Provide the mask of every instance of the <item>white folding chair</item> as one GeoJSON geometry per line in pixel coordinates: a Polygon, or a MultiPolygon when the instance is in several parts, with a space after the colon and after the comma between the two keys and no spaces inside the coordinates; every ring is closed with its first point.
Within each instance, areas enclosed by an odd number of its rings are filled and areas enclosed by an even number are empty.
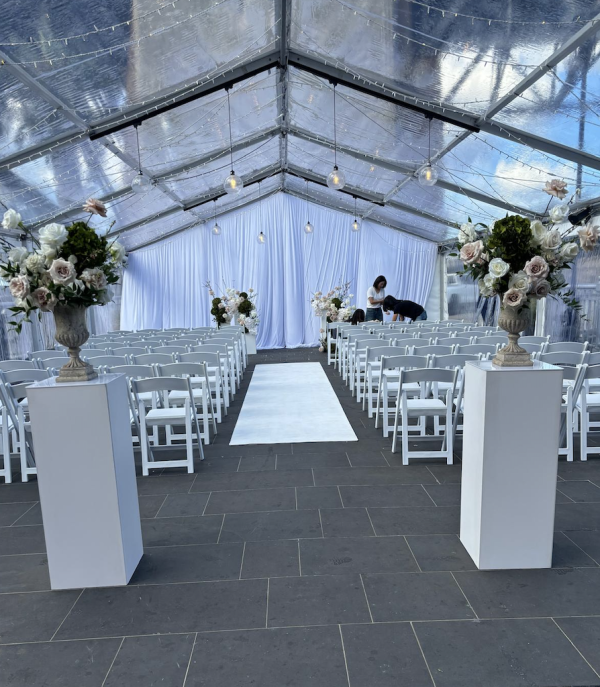
{"type": "Polygon", "coordinates": [[[67,353],[59,350],[42,350],[38,351],[30,352],[29,356],[31,360],[43,361],[48,359],[62,357],[69,357],[67,353]]]}
{"type": "Polygon", "coordinates": [[[446,337],[442,335],[444,334],[443,330],[439,333],[437,341],[437,345],[443,345],[457,347],[455,346],[469,345],[473,343],[473,338],[464,336],[458,337],[459,336],[446,337]]]}
{"type": "MultiPolygon", "coordinates": [[[[233,400],[236,390],[236,380],[234,368],[233,354],[230,347],[226,344],[203,343],[201,345],[193,347],[193,353],[197,352],[204,353],[217,353],[220,355],[222,371],[226,380],[226,386],[229,396],[229,401],[233,400]]],[[[212,339],[207,339],[207,342],[212,341],[212,339]]]]}
{"type": "Polygon", "coordinates": [[[0,371],[7,372],[13,370],[35,369],[39,369],[35,361],[33,360],[5,360],[0,362],[0,371]]]}
{"type": "Polygon", "coordinates": [[[547,344],[544,351],[545,354],[570,352],[577,353],[583,353],[588,351],[588,341],[583,342],[556,342],[547,344]]]}
{"type": "Polygon", "coordinates": [[[498,346],[502,347],[508,344],[508,335],[501,335],[482,336],[478,336],[474,337],[474,343],[482,345],[491,345],[498,346]]]}
{"type": "Polygon", "coordinates": [[[155,346],[151,347],[151,353],[160,354],[166,354],[173,355],[176,360],[178,360],[180,355],[189,352],[189,348],[186,346],[179,346],[166,345],[162,346],[155,346]]]}
{"type": "Polygon", "coordinates": [[[226,345],[229,351],[230,362],[235,378],[235,386],[236,392],[240,385],[242,377],[242,357],[239,342],[232,338],[216,336],[207,339],[207,343],[210,345],[226,345]]]}
{"type": "Polygon", "coordinates": [[[521,336],[519,339],[519,345],[528,344],[537,344],[542,346],[548,343],[550,338],[549,336],[521,336]]]}
{"type": "Polygon", "coordinates": [[[594,382],[596,385],[600,384],[600,365],[584,365],[583,369],[581,389],[578,397],[574,399],[575,405],[580,418],[580,459],[586,462],[588,455],[593,455],[600,454],[600,447],[589,446],[589,439],[588,434],[591,428],[597,428],[600,424],[598,421],[592,422],[590,419],[590,414],[596,414],[600,413],[600,393],[591,392],[590,387],[590,382],[594,382]]]}
{"type": "MultiPolygon", "coordinates": [[[[181,363],[202,363],[206,365],[206,369],[214,411],[219,424],[222,420],[223,413],[227,415],[229,404],[229,378],[225,368],[223,368],[220,353],[202,352],[192,352],[181,356],[181,363]]],[[[195,378],[191,378],[193,388],[195,385],[195,378]]]]}
{"type": "Polygon", "coordinates": [[[381,362],[380,361],[383,356],[387,357],[400,355],[406,352],[404,349],[393,346],[382,345],[384,346],[367,347],[365,358],[366,372],[364,376],[364,380],[362,396],[363,411],[367,405],[367,413],[369,418],[373,417],[375,410],[375,405],[379,386],[381,362]]]}
{"type": "Polygon", "coordinates": [[[482,359],[489,359],[490,357],[495,355],[498,349],[498,344],[478,344],[457,345],[455,349],[455,353],[460,354],[469,354],[480,355],[482,359]]]}
{"type": "MultiPolygon", "coordinates": [[[[479,360],[485,357],[481,354],[469,353],[456,353],[449,355],[433,355],[430,362],[430,367],[434,368],[445,369],[458,370],[459,378],[459,383],[455,392],[458,395],[453,399],[455,411],[454,418],[453,436],[455,437],[458,430],[462,431],[462,425],[458,425],[458,419],[463,409],[462,404],[463,382],[464,368],[467,362],[479,360]]],[[[439,382],[437,385],[437,391],[445,393],[450,386],[450,383],[439,382]]],[[[434,434],[439,436],[439,416],[434,416],[434,434]]]]}
{"type": "Polygon", "coordinates": [[[131,385],[137,404],[140,426],[140,440],[142,456],[142,474],[147,477],[150,469],[185,467],[189,473],[194,473],[193,454],[194,449],[193,434],[195,434],[201,461],[204,457],[201,436],[192,389],[189,378],[175,377],[155,377],[147,379],[131,379],[131,385]],[[156,459],[148,438],[148,425],[153,428],[168,427],[184,427],[185,432],[186,458],[181,460],[167,459],[156,459]],[[187,393],[184,404],[176,407],[170,407],[168,398],[170,393],[175,391],[187,393]],[[147,410],[144,401],[140,399],[139,394],[151,393],[153,398],[151,409],[147,410]],[[162,397],[163,403],[160,408],[157,399],[159,393],[162,397]]]}
{"type": "MultiPolygon", "coordinates": [[[[205,444],[209,444],[211,440],[210,434],[211,424],[215,436],[217,432],[217,426],[213,406],[209,380],[205,363],[177,362],[157,367],[159,376],[172,377],[180,377],[189,379],[192,390],[192,395],[196,408],[196,417],[200,420],[201,436],[205,444]]],[[[180,390],[174,390],[168,394],[168,401],[171,406],[181,405],[187,398],[187,394],[180,390]]],[[[166,429],[167,437],[167,445],[171,444],[173,439],[177,439],[176,435],[171,433],[171,429],[168,425],[166,429]]]]}
{"type": "Polygon", "coordinates": [[[135,365],[153,365],[151,366],[169,364],[175,362],[175,358],[173,354],[161,353],[146,353],[148,354],[136,355],[131,356],[131,359],[135,365]]]}
{"type": "MultiPolygon", "coordinates": [[[[586,371],[586,365],[579,365],[576,367],[563,367],[563,380],[564,392],[561,403],[561,412],[565,417],[565,446],[559,446],[559,455],[565,455],[568,462],[574,461],[574,434],[576,430],[576,413],[579,413],[579,399],[586,371]]],[[[584,441],[582,433],[582,443],[584,441]]]]}
{"type": "Polygon", "coordinates": [[[401,432],[402,452],[402,465],[408,465],[411,458],[423,458],[444,457],[447,464],[453,464],[453,401],[458,381],[458,370],[454,370],[434,368],[421,368],[411,370],[401,369],[399,381],[399,398],[395,409],[392,453],[396,452],[399,428],[401,432]],[[441,449],[437,451],[420,450],[409,450],[409,432],[412,428],[409,424],[409,419],[415,418],[420,421],[428,417],[445,417],[444,438],[441,449]],[[452,385],[447,390],[444,398],[440,398],[440,394],[435,391],[437,383],[444,383],[452,385]],[[420,397],[414,398],[412,389],[414,384],[418,384],[421,389],[420,397]],[[431,386],[434,390],[432,397],[428,398],[427,389],[431,386]]]}
{"type": "Polygon", "coordinates": [[[150,352],[147,347],[133,346],[126,346],[124,347],[119,347],[113,348],[113,355],[118,356],[123,356],[127,358],[129,363],[129,359],[133,356],[142,355],[150,352]]]}
{"type": "MultiPolygon", "coordinates": [[[[106,371],[102,368],[117,366],[123,366],[129,364],[129,359],[127,356],[109,355],[103,355],[101,356],[95,356],[89,359],[95,368],[103,372],[106,371]]],[[[87,356],[82,359],[86,360],[87,356]]]]}
{"type": "MultiPolygon", "coordinates": [[[[426,367],[429,363],[429,356],[412,355],[405,355],[383,356],[380,360],[380,374],[377,392],[377,404],[375,418],[375,427],[379,428],[379,418],[382,417],[382,428],[383,436],[387,437],[391,428],[389,423],[390,405],[391,400],[398,400],[400,370],[426,367]]],[[[425,424],[421,423],[414,429],[421,434],[425,434],[425,424]]],[[[418,396],[421,392],[421,387],[417,384],[412,387],[412,392],[418,396]]]]}

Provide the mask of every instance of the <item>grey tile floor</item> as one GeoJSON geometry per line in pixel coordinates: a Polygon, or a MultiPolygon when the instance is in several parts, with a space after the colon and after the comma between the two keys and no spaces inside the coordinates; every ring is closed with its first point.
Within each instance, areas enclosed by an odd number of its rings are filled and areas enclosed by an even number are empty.
{"type": "MultiPolygon", "coordinates": [[[[145,554],[129,587],[50,592],[37,483],[0,485],[0,686],[5,687],[388,687],[556,687],[600,685],[600,460],[559,466],[553,570],[478,572],[459,542],[460,467],[431,462],[403,467],[331,369],[326,370],[360,441],[352,443],[230,447],[229,442],[253,368],[249,367],[243,387],[205,460],[193,475],[171,472],[138,479],[145,554]]],[[[252,362],[324,360],[315,350],[262,352],[252,362]]]]}

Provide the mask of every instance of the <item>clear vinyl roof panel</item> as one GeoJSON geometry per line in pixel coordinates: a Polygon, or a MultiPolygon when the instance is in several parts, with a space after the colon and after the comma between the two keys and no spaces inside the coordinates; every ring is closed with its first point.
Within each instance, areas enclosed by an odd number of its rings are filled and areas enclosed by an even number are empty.
{"type": "Polygon", "coordinates": [[[292,46],[304,53],[312,53],[351,72],[379,78],[428,100],[483,114],[492,102],[509,90],[571,36],[580,26],[572,24],[575,18],[593,18],[600,6],[597,0],[568,0],[558,3],[536,0],[508,4],[491,0],[476,3],[459,3],[455,0],[431,0],[427,2],[407,0],[303,0],[292,4],[292,46]]]}
{"type": "Polygon", "coordinates": [[[87,121],[95,121],[121,108],[145,102],[180,85],[193,84],[220,71],[227,66],[235,67],[263,50],[276,48],[278,28],[275,24],[273,0],[219,0],[209,3],[184,0],[108,0],[92,6],[86,1],[46,0],[41,2],[15,5],[19,11],[4,13],[2,33],[9,45],[4,48],[11,59],[20,64],[33,76],[64,99],[87,121]],[[58,40],[65,36],[73,36],[69,41],[58,40]]]}

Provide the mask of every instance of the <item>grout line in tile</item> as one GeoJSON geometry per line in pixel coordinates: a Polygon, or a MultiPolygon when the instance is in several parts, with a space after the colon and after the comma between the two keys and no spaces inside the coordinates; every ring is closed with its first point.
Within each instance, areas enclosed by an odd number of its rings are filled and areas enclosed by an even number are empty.
{"type": "Polygon", "coordinates": [[[15,526],[17,522],[33,509],[39,502],[35,502],[22,514],[10,525],[10,527],[15,526]]]}
{"type": "Polygon", "coordinates": [[[104,687],[108,678],[109,675],[113,667],[118,655],[120,652],[122,647],[125,640],[125,637],[123,637],[120,644],[110,665],[102,683],[101,687],[104,687]]]}
{"type": "Polygon", "coordinates": [[[311,468],[311,473],[313,481],[313,485],[311,486],[316,486],[316,483],[314,473],[314,468],[311,468]]]}
{"type": "Polygon", "coordinates": [[[382,455],[384,460],[388,466],[388,467],[392,467],[386,457],[383,451],[384,450],[380,451],[381,455],[382,455]]]}
{"type": "Polygon", "coordinates": [[[480,619],[475,609],[472,605],[470,601],[459,583],[453,571],[448,571],[451,575],[466,601],[468,606],[474,614],[477,620],[481,620],[480,619]]]}
{"type": "Polygon", "coordinates": [[[246,541],[244,541],[243,546],[242,555],[240,565],[239,577],[238,578],[240,581],[242,578],[242,573],[244,560],[246,544],[246,541]]]}
{"type": "Polygon", "coordinates": [[[377,534],[368,509],[369,508],[365,507],[365,510],[371,526],[373,531],[374,536],[376,537],[378,536],[377,534]]]}
{"type": "Polygon", "coordinates": [[[85,590],[86,589],[82,589],[77,598],[67,613],[54,633],[50,639],[51,642],[57,634],[68,617],[71,613],[74,608],[83,594],[85,590]]]}
{"type": "Polygon", "coordinates": [[[351,687],[350,679],[347,660],[342,630],[341,624],[338,624],[342,650],[346,672],[348,687],[351,687]]]}
{"type": "Polygon", "coordinates": [[[237,468],[235,472],[239,472],[240,470],[242,460],[242,456],[240,456],[238,463],[237,468]]]}
{"type": "Polygon", "coordinates": [[[422,646],[415,629],[413,622],[409,622],[414,635],[424,662],[426,666],[432,682],[434,687],[437,685],[434,678],[430,667],[424,653],[422,646]]]}
{"type": "Polygon", "coordinates": [[[302,577],[301,555],[300,552],[300,539],[297,540],[298,550],[298,556],[299,572],[299,576],[302,577]]]}
{"type": "Polygon", "coordinates": [[[423,570],[422,570],[418,561],[409,543],[406,535],[403,535],[405,542],[408,547],[411,554],[417,566],[418,570],[418,572],[423,573],[423,570]]]}
{"type": "Polygon", "coordinates": [[[299,510],[298,507],[297,488],[298,487],[294,487],[295,497],[295,509],[298,510],[299,510]]]}
{"type": "Polygon", "coordinates": [[[202,514],[202,516],[204,516],[209,502],[212,495],[212,490],[210,493],[209,491],[209,496],[205,504],[202,514]]]}
{"type": "Polygon", "coordinates": [[[266,601],[265,623],[265,628],[268,628],[269,602],[270,582],[270,578],[267,579],[266,601]]]}
{"type": "Polygon", "coordinates": [[[359,574],[359,575],[365,598],[371,621],[372,624],[374,621],[373,617],[365,587],[363,577],[363,573],[359,574]]]}
{"type": "Polygon", "coordinates": [[[167,494],[163,500],[153,519],[159,518],[158,517],[160,512],[165,503],[169,496],[169,494],[167,494]]]}
{"type": "Polygon", "coordinates": [[[429,498],[430,498],[434,505],[435,506],[437,507],[437,504],[433,498],[429,493],[423,484],[420,484],[421,487],[425,492],[429,498]]]}
{"type": "Polygon", "coordinates": [[[596,671],[589,661],[587,660],[583,654],[562,628],[556,621],[554,617],[550,618],[556,626],[582,658],[593,672],[600,678],[600,672],[596,671]]]}
{"type": "Polygon", "coordinates": [[[342,508],[345,508],[343,500],[341,493],[340,487],[341,486],[337,485],[337,488],[340,499],[341,505],[342,503],[342,508]]]}
{"type": "Polygon", "coordinates": [[[573,499],[567,494],[566,494],[559,489],[557,485],[556,492],[557,490],[560,494],[569,499],[570,502],[575,503],[577,502],[573,499]]]}
{"type": "Polygon", "coordinates": [[[561,531],[562,534],[587,556],[594,562],[598,565],[600,566],[600,563],[581,547],[566,533],[568,532],[561,531]]]}
{"type": "Polygon", "coordinates": [[[442,484],[431,470],[428,465],[423,466],[425,467],[435,480],[437,484],[442,484]]]}
{"type": "Polygon", "coordinates": [[[216,543],[219,544],[225,520],[226,514],[223,514],[222,522],[221,525],[216,543]]]}
{"type": "Polygon", "coordinates": [[[194,639],[190,653],[190,655],[187,666],[186,671],[182,685],[182,687],[185,687],[189,673],[190,668],[197,639],[198,633],[199,632],[195,632],[194,635],[194,639]]]}
{"type": "Polygon", "coordinates": [[[318,509],[319,515],[320,524],[321,530],[321,538],[324,539],[324,530],[322,522],[321,510],[320,508],[318,509]]]}
{"type": "Polygon", "coordinates": [[[278,462],[278,455],[276,452],[275,457],[275,465],[274,469],[277,470],[278,462]]]}
{"type": "Polygon", "coordinates": [[[192,493],[192,489],[198,477],[199,473],[195,473],[194,479],[193,479],[189,489],[187,493],[192,493]]]}

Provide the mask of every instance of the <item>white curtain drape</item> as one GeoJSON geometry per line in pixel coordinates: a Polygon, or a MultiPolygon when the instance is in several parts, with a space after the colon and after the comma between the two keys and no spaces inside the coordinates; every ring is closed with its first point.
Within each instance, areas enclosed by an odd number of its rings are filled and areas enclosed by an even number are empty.
{"type": "Polygon", "coordinates": [[[387,293],[423,304],[427,301],[434,275],[437,245],[368,221],[364,222],[359,233],[351,232],[352,218],[346,214],[310,204],[281,192],[261,202],[219,217],[221,236],[213,236],[210,223],[191,229],[172,238],[131,253],[124,279],[121,306],[121,328],[132,329],[205,326],[211,325],[209,294],[204,285],[209,279],[218,295],[227,287],[257,291],[260,320],[257,342],[259,348],[273,348],[311,346],[317,344],[320,324],[310,308],[310,297],[316,290],[326,292],[341,282],[350,280],[355,306],[366,309],[366,290],[378,275],[383,274],[388,280],[387,293]],[[314,233],[308,236],[302,230],[308,218],[314,226],[314,233]],[[264,246],[258,243],[257,236],[261,228],[267,238],[264,246]]]}

